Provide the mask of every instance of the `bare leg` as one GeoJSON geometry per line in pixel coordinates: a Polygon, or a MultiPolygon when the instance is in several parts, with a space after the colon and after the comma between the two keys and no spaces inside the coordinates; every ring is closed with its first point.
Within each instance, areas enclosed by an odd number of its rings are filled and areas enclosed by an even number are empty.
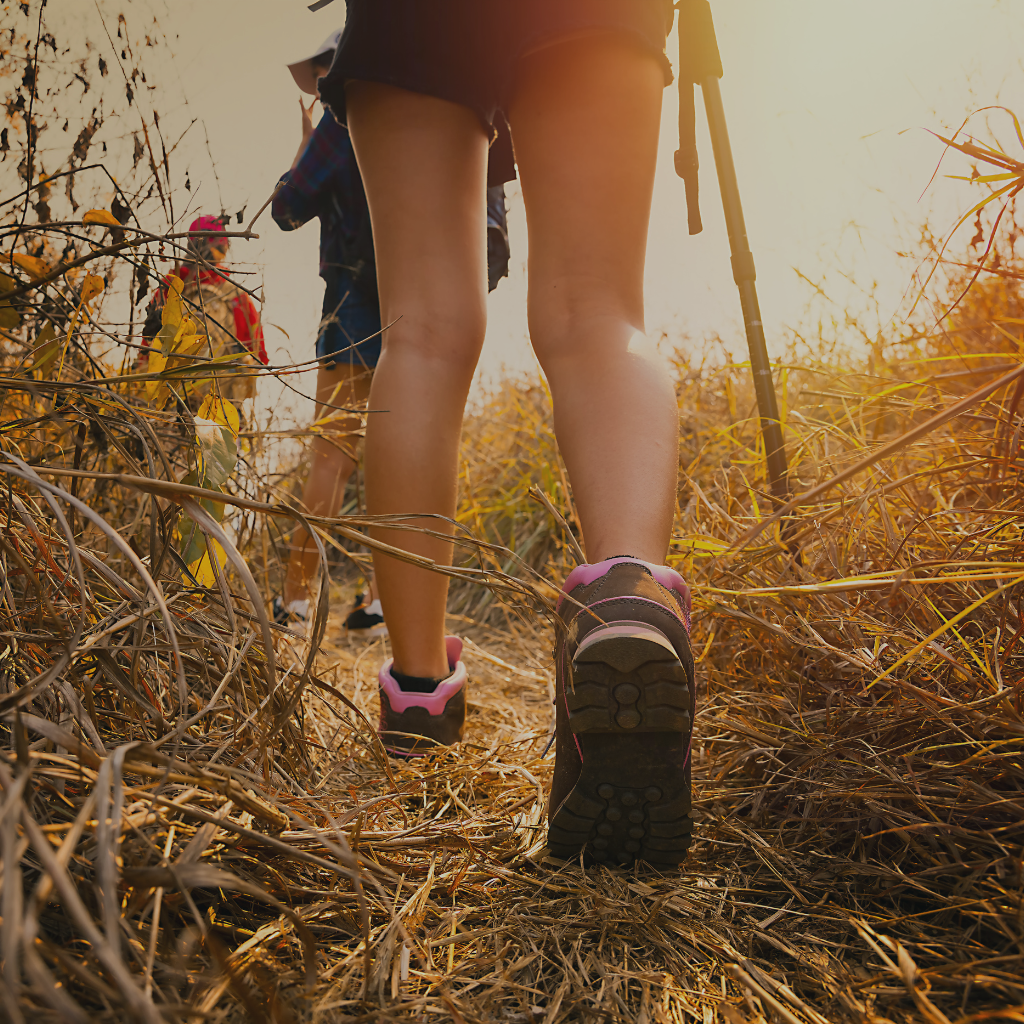
{"type": "MultiPolygon", "coordinates": [[[[360,417],[342,417],[332,422],[329,435],[314,438],[311,446],[313,459],[303,496],[304,509],[311,514],[330,516],[336,514],[341,504],[346,484],[356,465],[354,451],[362,425],[360,417]]],[[[333,412],[329,407],[357,408],[365,405],[370,388],[370,371],[360,365],[340,363],[329,369],[322,367],[318,370],[316,420],[333,412]]],[[[300,530],[291,551],[284,589],[284,602],[287,607],[292,601],[308,599],[311,582],[317,570],[319,558],[315,544],[304,530],[300,530]]]]}
{"type": "MultiPolygon", "coordinates": [[[[455,517],[458,451],[464,406],[484,335],[486,286],[485,187],[487,141],[476,116],[465,107],[378,83],[354,82],[347,91],[348,120],[371,211],[383,323],[388,325],[371,392],[365,452],[368,509],[372,514],[401,513],[455,517]]],[[[443,638],[448,579],[388,557],[374,556],[376,578],[399,672],[419,677],[440,677],[449,673],[443,638]]],[[[448,565],[453,554],[451,541],[416,533],[376,528],[375,537],[448,565]]],[[[409,524],[449,534],[452,530],[441,520],[420,517],[409,524]]]]}
{"type": "Polygon", "coordinates": [[[529,224],[529,319],[532,342],[552,389],[558,445],[567,465],[591,563],[618,555],[631,555],[660,564],[666,556],[674,511],[678,458],[678,412],[669,373],[644,335],[643,274],[664,80],[655,59],[629,40],[611,35],[595,35],[546,48],[522,60],[510,118],[529,224]]]}

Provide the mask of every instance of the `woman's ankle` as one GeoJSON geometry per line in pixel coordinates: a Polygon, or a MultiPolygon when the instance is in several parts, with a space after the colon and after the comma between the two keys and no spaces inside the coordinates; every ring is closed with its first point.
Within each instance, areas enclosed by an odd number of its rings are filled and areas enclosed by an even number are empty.
{"type": "Polygon", "coordinates": [[[389,623],[393,645],[394,660],[393,665],[398,674],[409,678],[425,680],[446,678],[451,672],[452,666],[446,643],[443,639],[438,647],[433,644],[417,645],[416,649],[396,641],[394,626],[389,623]]]}

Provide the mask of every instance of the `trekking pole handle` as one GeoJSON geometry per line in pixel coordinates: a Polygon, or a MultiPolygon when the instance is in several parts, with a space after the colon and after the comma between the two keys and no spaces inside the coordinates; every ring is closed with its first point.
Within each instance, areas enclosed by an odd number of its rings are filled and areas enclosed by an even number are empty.
{"type": "Polygon", "coordinates": [[[679,80],[688,84],[699,84],[709,77],[722,78],[723,68],[714,27],[709,0],[679,0],[675,5],[679,12],[678,27],[680,56],[679,67],[679,80]]]}

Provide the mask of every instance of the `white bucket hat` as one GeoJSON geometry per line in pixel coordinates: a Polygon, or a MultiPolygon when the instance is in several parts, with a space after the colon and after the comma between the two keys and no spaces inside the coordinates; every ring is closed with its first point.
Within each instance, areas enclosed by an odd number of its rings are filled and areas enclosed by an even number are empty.
{"type": "Polygon", "coordinates": [[[314,52],[306,57],[287,65],[296,84],[302,92],[311,95],[315,95],[318,76],[313,70],[313,63],[316,58],[336,50],[343,30],[338,29],[326,38],[314,52]]]}

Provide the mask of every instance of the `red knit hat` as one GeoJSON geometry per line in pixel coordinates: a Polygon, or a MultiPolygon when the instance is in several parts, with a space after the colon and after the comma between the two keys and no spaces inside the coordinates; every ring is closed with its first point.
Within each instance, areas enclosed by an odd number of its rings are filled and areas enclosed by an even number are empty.
{"type": "MultiPolygon", "coordinates": [[[[194,220],[189,228],[190,232],[224,231],[224,223],[221,218],[210,215],[203,215],[194,220]]],[[[213,248],[226,248],[228,244],[228,237],[208,236],[201,240],[213,248]]]]}

